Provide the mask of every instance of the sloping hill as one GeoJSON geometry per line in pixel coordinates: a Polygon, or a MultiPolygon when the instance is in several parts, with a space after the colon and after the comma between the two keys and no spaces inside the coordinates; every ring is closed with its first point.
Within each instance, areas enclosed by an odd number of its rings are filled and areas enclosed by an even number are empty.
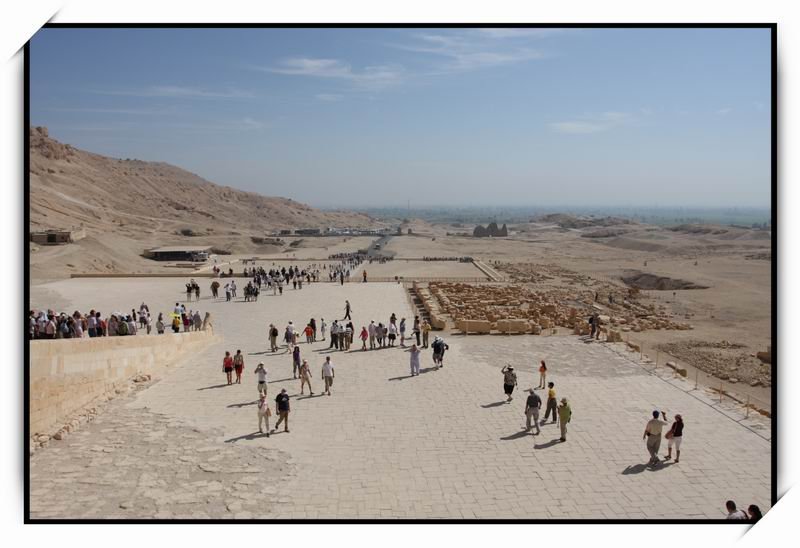
{"type": "Polygon", "coordinates": [[[62,262],[73,264],[75,271],[126,271],[147,266],[140,255],[145,248],[170,244],[213,245],[235,253],[264,252],[276,251],[274,247],[256,245],[250,240],[278,229],[341,227],[372,228],[383,225],[363,213],[321,211],[288,198],[268,197],[212,183],[192,173],[166,163],[111,158],[80,150],[50,138],[45,127],[30,128],[30,230],[84,228],[87,238],[60,250],[42,248],[31,260],[36,275],[38,266],[59,269],[59,263],[43,265],[38,259],[55,258],[62,262]]]}

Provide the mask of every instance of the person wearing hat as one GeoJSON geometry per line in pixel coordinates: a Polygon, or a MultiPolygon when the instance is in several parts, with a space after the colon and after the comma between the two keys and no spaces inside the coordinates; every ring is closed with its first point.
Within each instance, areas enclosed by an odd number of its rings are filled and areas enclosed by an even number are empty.
{"type": "Polygon", "coordinates": [[[533,423],[536,427],[536,435],[540,434],[539,421],[539,413],[542,403],[541,399],[535,392],[533,388],[529,388],[527,391],[529,395],[526,402],[526,408],[525,412],[526,416],[526,430],[531,431],[531,419],[533,419],[533,423]]]}
{"type": "Polygon", "coordinates": [[[672,449],[674,444],[676,451],[675,463],[679,463],[680,453],[680,447],[682,439],[682,435],[684,424],[682,420],[682,416],[679,414],[674,415],[674,421],[670,429],[665,436],[668,440],[668,453],[664,459],[668,460],[672,458],[672,449]]]}
{"type": "Polygon", "coordinates": [[[566,441],[567,425],[570,422],[572,413],[571,408],[566,397],[561,399],[561,403],[558,407],[558,412],[560,424],[560,428],[561,434],[560,441],[564,442],[566,441]]]}
{"type": "Polygon", "coordinates": [[[512,395],[514,388],[517,384],[517,377],[513,367],[514,366],[508,365],[501,370],[504,376],[504,392],[508,397],[506,401],[511,402],[513,398],[512,395]]]}
{"type": "Polygon", "coordinates": [[[267,381],[268,373],[262,361],[257,366],[254,372],[257,375],[258,383],[257,387],[259,394],[267,395],[267,381]]]}
{"type": "Polygon", "coordinates": [[[647,422],[643,436],[643,440],[646,439],[646,444],[650,457],[648,464],[653,465],[659,463],[658,453],[661,441],[661,435],[663,427],[667,425],[667,418],[663,411],[654,410],[652,413],[652,419],[647,422]],[[663,420],[659,420],[659,414],[662,416],[663,420]]]}
{"type": "Polygon", "coordinates": [[[262,420],[265,424],[267,438],[270,434],[269,423],[269,417],[271,414],[268,403],[266,399],[266,391],[260,394],[258,405],[258,421],[259,433],[264,433],[264,430],[262,430],[262,420]]]}

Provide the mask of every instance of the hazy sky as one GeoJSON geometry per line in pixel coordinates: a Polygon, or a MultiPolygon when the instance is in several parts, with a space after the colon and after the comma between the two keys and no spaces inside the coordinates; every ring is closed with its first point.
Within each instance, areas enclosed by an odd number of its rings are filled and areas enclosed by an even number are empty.
{"type": "Polygon", "coordinates": [[[54,138],[103,155],[173,163],[218,184],[292,198],[318,206],[461,205],[627,205],[768,206],[770,198],[770,31],[757,29],[43,29],[31,41],[31,124],[48,126],[54,138]]]}

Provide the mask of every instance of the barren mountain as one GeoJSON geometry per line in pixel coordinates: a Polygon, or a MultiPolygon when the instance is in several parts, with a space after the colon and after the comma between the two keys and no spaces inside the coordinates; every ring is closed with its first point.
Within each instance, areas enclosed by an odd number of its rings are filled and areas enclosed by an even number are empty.
{"type": "Polygon", "coordinates": [[[171,244],[210,245],[235,253],[275,252],[276,246],[255,244],[251,238],[258,238],[280,229],[340,227],[372,228],[383,225],[365,214],[321,211],[288,198],[268,197],[215,184],[187,171],[166,163],[112,158],[80,150],[50,138],[45,127],[30,128],[30,227],[31,231],[51,229],[85,229],[86,238],[67,246],[32,248],[32,277],[54,278],[73,272],[144,271],[155,265],[139,256],[146,248],[171,244]]]}

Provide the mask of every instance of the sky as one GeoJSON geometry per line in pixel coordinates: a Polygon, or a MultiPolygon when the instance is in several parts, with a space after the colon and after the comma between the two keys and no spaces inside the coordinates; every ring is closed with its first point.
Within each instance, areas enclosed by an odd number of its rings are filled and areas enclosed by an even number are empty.
{"type": "Polygon", "coordinates": [[[30,117],[32,126],[47,126],[52,137],[82,149],[114,157],[168,162],[213,182],[266,195],[289,197],[318,207],[539,206],[770,207],[770,35],[768,29],[531,29],[514,28],[262,29],[91,29],[51,28],[40,30],[30,41],[30,117]]]}

